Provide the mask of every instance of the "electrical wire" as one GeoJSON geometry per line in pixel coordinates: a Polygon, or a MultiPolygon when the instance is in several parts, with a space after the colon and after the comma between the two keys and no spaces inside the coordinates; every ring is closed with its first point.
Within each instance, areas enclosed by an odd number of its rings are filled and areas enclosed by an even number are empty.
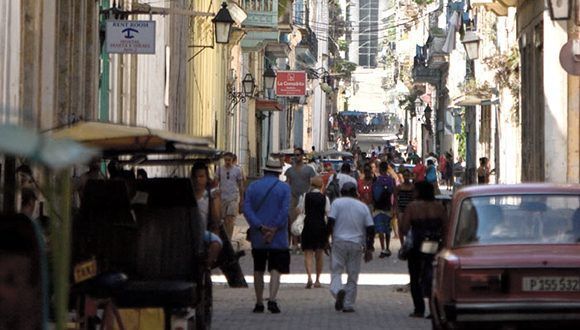
{"type": "MultiPolygon", "coordinates": [[[[376,25],[381,26],[381,29],[385,29],[395,27],[398,25],[404,25],[422,18],[430,14],[428,13],[415,17],[399,23],[392,25],[392,22],[387,22],[375,21],[368,22],[362,21],[362,23],[370,24],[376,22],[376,25]]],[[[316,26],[323,27],[336,26],[333,23],[313,20],[309,20],[310,24],[316,26]]],[[[359,19],[359,25],[349,24],[345,19],[345,28],[356,28],[366,25],[364,24],[360,24],[361,20],[359,19]]]]}

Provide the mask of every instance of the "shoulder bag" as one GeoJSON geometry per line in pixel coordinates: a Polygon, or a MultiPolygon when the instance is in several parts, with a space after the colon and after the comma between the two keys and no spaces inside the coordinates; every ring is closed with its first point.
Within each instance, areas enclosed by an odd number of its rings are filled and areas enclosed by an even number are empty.
{"type": "MultiPolygon", "coordinates": [[[[267,198],[274,187],[278,184],[279,180],[276,180],[273,185],[270,186],[270,187],[260,201],[257,207],[254,211],[257,212],[261,209],[267,198]]],[[[249,227],[246,233],[246,239],[247,241],[251,241],[250,236],[251,227],[249,227]]]]}
{"type": "MultiPolygon", "coordinates": [[[[305,212],[305,205],[301,212],[294,221],[291,226],[291,234],[295,236],[301,236],[302,230],[303,232],[305,217],[306,217],[305,212]]],[[[303,202],[305,203],[306,194],[304,194],[300,197],[304,200],[303,202]]]]}

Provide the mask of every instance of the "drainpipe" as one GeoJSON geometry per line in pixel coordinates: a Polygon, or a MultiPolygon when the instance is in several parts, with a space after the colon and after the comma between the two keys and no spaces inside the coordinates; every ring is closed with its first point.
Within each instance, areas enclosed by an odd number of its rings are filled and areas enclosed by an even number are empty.
{"type": "MultiPolygon", "coordinates": [[[[100,77],[99,92],[99,107],[98,120],[106,122],[109,121],[109,90],[110,68],[109,54],[105,52],[105,45],[106,44],[102,43],[101,48],[101,54],[100,54],[102,66],[102,72],[100,77]]],[[[105,15],[101,14],[99,18],[99,24],[100,32],[105,30],[106,19],[105,15]]],[[[110,0],[101,0],[101,10],[110,8],[110,0]]],[[[104,34],[100,36],[104,39],[104,34]]]]}

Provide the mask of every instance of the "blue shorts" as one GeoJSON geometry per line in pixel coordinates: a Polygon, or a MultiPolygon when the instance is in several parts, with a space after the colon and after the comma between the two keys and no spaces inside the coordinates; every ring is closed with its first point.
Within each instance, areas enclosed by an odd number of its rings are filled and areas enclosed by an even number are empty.
{"type": "Polygon", "coordinates": [[[381,233],[390,234],[391,230],[390,222],[392,217],[385,213],[380,212],[375,215],[373,219],[376,233],[381,233]]]}

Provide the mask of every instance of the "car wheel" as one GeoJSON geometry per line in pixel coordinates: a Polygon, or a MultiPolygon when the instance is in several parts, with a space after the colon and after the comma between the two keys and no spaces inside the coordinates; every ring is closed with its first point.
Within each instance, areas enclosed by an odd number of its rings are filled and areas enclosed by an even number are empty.
{"type": "Polygon", "coordinates": [[[195,328],[198,330],[202,330],[211,329],[211,325],[213,310],[213,304],[212,287],[211,274],[209,270],[203,272],[201,284],[202,288],[200,291],[200,299],[195,311],[195,328]]]}
{"type": "Polygon", "coordinates": [[[438,324],[437,323],[434,317],[431,320],[431,326],[432,330],[442,330],[443,328],[438,324]]]}

